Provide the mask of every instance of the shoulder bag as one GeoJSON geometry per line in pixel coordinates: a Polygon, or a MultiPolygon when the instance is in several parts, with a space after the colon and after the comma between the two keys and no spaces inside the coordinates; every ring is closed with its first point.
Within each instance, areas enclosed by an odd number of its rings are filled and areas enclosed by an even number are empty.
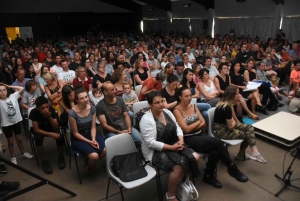
{"type": "Polygon", "coordinates": [[[189,179],[189,175],[185,181],[182,181],[178,184],[176,192],[176,197],[181,201],[188,201],[197,200],[199,196],[198,192],[191,180],[189,179]]]}

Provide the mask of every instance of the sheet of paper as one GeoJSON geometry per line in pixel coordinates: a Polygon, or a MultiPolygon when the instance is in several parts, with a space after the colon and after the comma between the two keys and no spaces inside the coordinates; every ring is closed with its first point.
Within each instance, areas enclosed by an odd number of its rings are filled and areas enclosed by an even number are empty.
{"type": "Polygon", "coordinates": [[[262,83],[259,83],[250,81],[250,83],[249,81],[246,87],[248,87],[242,91],[253,91],[257,89],[257,88],[261,86],[262,83]]]}

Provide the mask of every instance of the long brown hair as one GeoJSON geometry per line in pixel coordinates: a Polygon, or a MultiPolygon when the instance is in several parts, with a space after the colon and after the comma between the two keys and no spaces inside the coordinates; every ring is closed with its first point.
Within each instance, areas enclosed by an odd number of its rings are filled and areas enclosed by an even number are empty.
{"type": "Polygon", "coordinates": [[[216,106],[217,108],[219,107],[225,109],[226,106],[230,106],[231,108],[234,104],[234,100],[233,100],[236,95],[237,91],[237,87],[233,86],[228,86],[225,90],[225,91],[221,99],[217,104],[216,106]]]}

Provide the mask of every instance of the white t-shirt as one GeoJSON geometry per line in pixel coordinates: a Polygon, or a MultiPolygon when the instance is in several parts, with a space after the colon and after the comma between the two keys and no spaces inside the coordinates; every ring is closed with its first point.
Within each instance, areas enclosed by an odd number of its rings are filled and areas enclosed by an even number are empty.
{"type": "Polygon", "coordinates": [[[58,75],[58,80],[63,80],[65,82],[69,81],[73,81],[73,80],[75,77],[75,71],[71,70],[67,71],[69,72],[61,71],[58,75]]]}
{"type": "Polygon", "coordinates": [[[195,58],[193,54],[194,53],[189,53],[191,54],[188,54],[189,61],[196,59],[195,58]]]}
{"type": "Polygon", "coordinates": [[[54,65],[53,67],[52,65],[52,69],[56,72],[57,75],[61,72],[63,71],[62,67],[61,67],[54,65]]]}
{"type": "Polygon", "coordinates": [[[1,127],[5,127],[13,125],[23,120],[22,119],[22,118],[19,107],[18,99],[20,96],[19,92],[16,92],[12,94],[5,100],[0,99],[0,125],[1,127]]]}

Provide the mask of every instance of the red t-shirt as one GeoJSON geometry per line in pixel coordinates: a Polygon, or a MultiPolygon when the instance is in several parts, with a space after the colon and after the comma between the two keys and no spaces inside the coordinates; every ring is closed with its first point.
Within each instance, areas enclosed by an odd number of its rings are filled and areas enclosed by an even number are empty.
{"type": "Polygon", "coordinates": [[[38,55],[39,61],[39,63],[43,63],[43,62],[46,57],[47,56],[43,53],[39,53],[38,55]]]}
{"type": "Polygon", "coordinates": [[[300,84],[300,71],[294,70],[293,69],[290,75],[290,85],[292,83],[292,79],[294,79],[294,82],[296,82],[300,84]]]}
{"type": "MultiPolygon", "coordinates": [[[[162,89],[162,82],[155,83],[155,82],[154,78],[150,77],[151,78],[146,79],[142,86],[141,92],[143,92],[142,91],[145,86],[149,89],[147,90],[150,90],[155,89],[159,91],[162,89]]],[[[144,100],[146,96],[147,95],[144,95],[141,93],[140,93],[138,98],[139,98],[140,101],[144,100]]]]}
{"type": "Polygon", "coordinates": [[[93,84],[92,83],[92,81],[90,77],[85,77],[85,78],[84,82],[83,80],[80,80],[80,78],[74,78],[73,80],[73,84],[74,88],[77,84],[82,84],[88,93],[89,91],[89,85],[93,84]]]}

